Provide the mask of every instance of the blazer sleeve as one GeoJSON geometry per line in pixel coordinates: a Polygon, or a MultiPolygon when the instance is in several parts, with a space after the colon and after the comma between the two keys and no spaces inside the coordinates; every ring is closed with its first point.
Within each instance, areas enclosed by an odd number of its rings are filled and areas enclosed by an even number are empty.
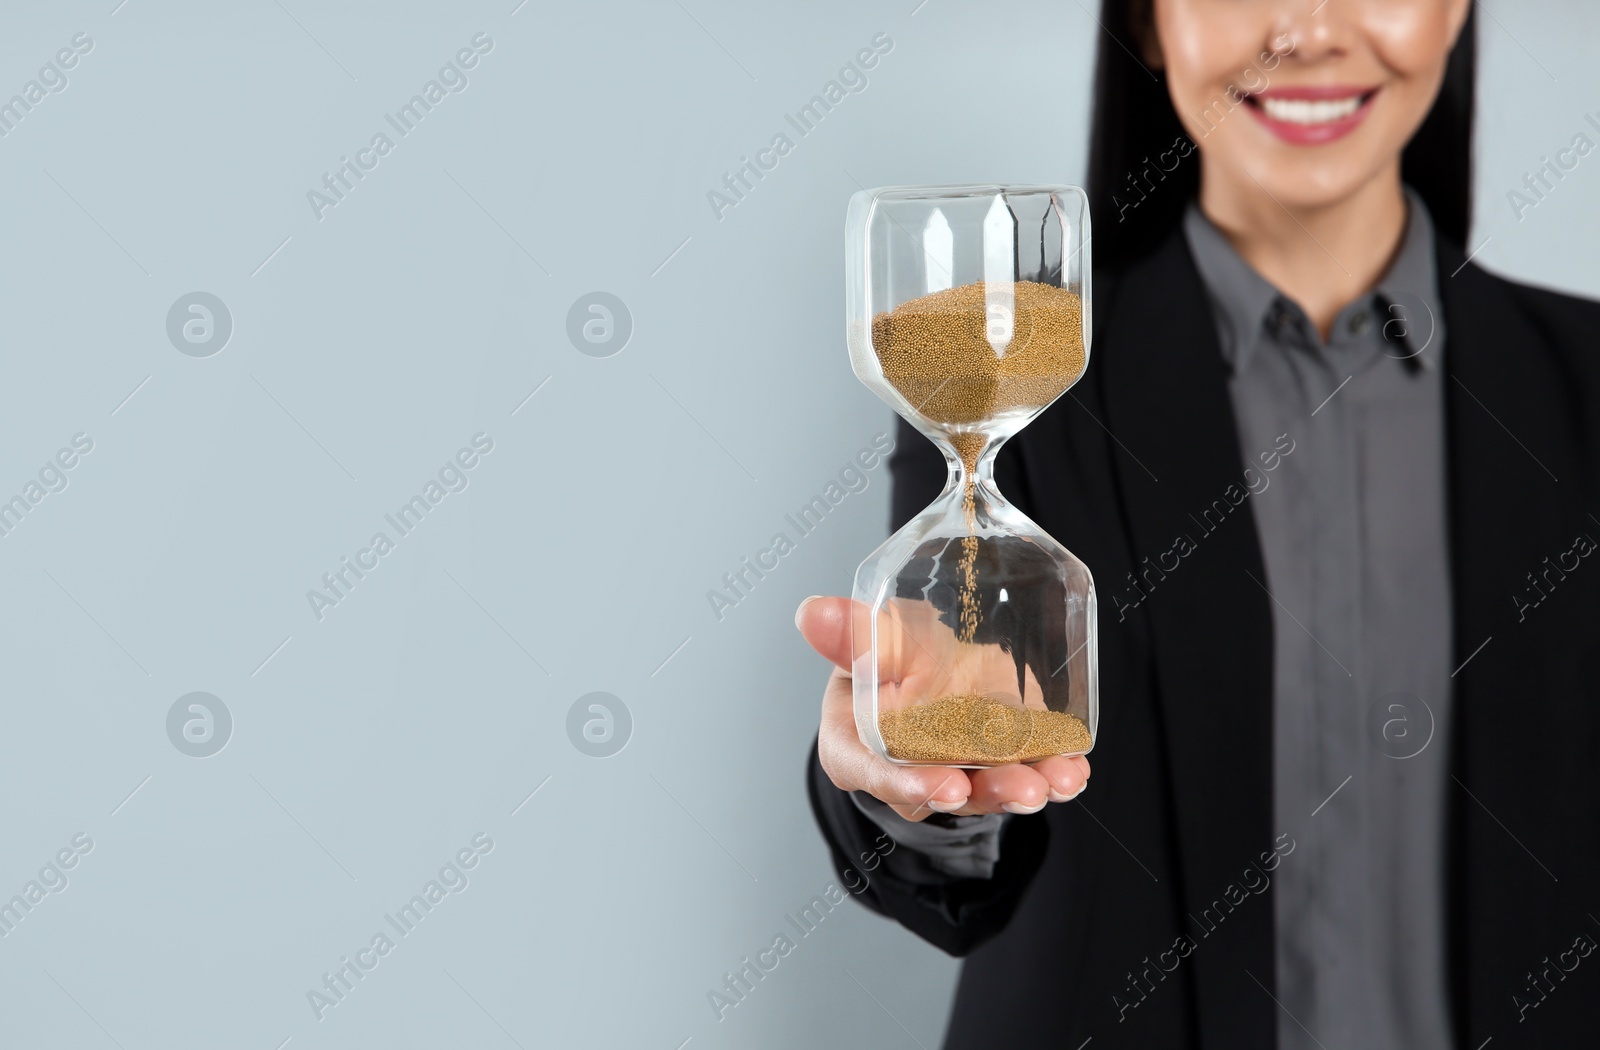
{"type": "MultiPolygon", "coordinates": [[[[913,882],[897,876],[889,864],[877,864],[872,860],[885,833],[857,807],[848,793],[834,786],[821,767],[814,741],[809,757],[806,786],[814,815],[828,845],[834,869],[863,905],[902,924],[906,929],[951,955],[964,955],[1003,929],[1045,858],[1049,832],[1042,813],[1011,818],[1003,829],[998,860],[990,879],[950,876],[913,882]]],[[[904,420],[898,422],[895,448],[889,460],[892,481],[891,524],[897,530],[929,504],[943,488],[947,467],[937,448],[904,420]]],[[[1012,497],[1007,485],[1020,485],[1021,476],[1003,450],[996,466],[997,484],[1012,497]]]]}

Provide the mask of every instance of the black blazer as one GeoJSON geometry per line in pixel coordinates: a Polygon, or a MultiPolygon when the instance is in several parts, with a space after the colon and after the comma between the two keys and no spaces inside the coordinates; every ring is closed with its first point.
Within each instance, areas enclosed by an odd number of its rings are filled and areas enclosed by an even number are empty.
{"type": "MultiPolygon", "coordinates": [[[[1120,624],[1112,601],[1140,557],[1160,551],[1244,471],[1214,321],[1186,241],[1178,231],[1156,252],[1096,289],[1093,358],[1084,379],[1000,451],[996,473],[1001,492],[1088,564],[1100,588],[1101,720],[1091,787],[1078,801],[1009,820],[995,877],[918,887],[876,868],[859,899],[946,952],[966,956],[945,1044],[951,1050],[1020,1046],[1048,1048],[1266,1048],[1275,1046],[1273,890],[1241,897],[1242,875],[1300,829],[1272,826],[1272,623],[1252,516],[1232,516],[1120,624]],[[1184,935],[1195,943],[1186,956],[1171,949],[1184,935]]],[[[1600,559],[1569,555],[1580,533],[1600,539],[1600,304],[1507,282],[1465,262],[1457,245],[1438,242],[1436,255],[1446,326],[1446,421],[1456,672],[1452,748],[1447,887],[1451,997],[1460,1048],[1593,1046],[1600,1014],[1600,908],[1600,559]],[[1532,610],[1529,576],[1572,557],[1532,610]]],[[[808,789],[836,867],[856,887],[879,832],[823,774],[812,750],[808,789]]],[[[932,501],[944,483],[945,463],[931,444],[903,422],[891,464],[896,528],[932,501]]]]}

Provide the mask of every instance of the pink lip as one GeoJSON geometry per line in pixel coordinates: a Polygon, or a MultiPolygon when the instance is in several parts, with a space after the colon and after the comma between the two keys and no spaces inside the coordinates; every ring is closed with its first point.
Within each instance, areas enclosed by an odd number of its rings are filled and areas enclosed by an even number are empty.
{"type": "Polygon", "coordinates": [[[1362,123],[1370,111],[1379,89],[1334,85],[1274,88],[1247,96],[1247,107],[1255,118],[1280,139],[1294,145],[1320,145],[1340,139],[1351,132],[1362,123]],[[1365,95],[1364,101],[1353,113],[1339,120],[1313,125],[1296,124],[1272,118],[1256,100],[1260,98],[1303,100],[1344,99],[1354,95],[1365,95]]]}

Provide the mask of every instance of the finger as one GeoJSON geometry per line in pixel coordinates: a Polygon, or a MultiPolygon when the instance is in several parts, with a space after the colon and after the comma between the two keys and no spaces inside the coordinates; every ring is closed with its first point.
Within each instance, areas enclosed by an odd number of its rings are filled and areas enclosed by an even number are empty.
{"type": "MultiPolygon", "coordinates": [[[[796,611],[796,626],[813,649],[847,673],[854,671],[853,660],[870,652],[876,640],[876,672],[880,682],[919,695],[934,688],[934,680],[948,677],[948,669],[935,653],[955,638],[951,627],[941,622],[941,615],[931,601],[886,601],[874,612],[866,605],[846,597],[814,596],[805,599],[796,611]]],[[[1010,674],[1009,656],[1004,658],[1002,678],[1010,674]]]]}
{"type": "Polygon", "coordinates": [[[1026,765],[1009,765],[980,770],[970,774],[973,790],[967,805],[957,812],[959,816],[1003,812],[1024,815],[1038,812],[1046,802],[1064,802],[1077,797],[1087,787],[1089,764],[1084,756],[1054,756],[1026,765]]]}
{"type": "Polygon", "coordinates": [[[1043,773],[1030,766],[1013,764],[976,771],[971,777],[972,791],[966,808],[975,812],[1007,812],[1015,814],[1031,814],[1043,809],[1049,800],[1050,782],[1043,773]]]}
{"type": "Polygon", "coordinates": [[[954,812],[966,804],[972,789],[966,773],[960,769],[896,765],[876,755],[860,742],[854,719],[852,682],[848,675],[836,670],[830,679],[824,696],[818,745],[819,761],[834,784],[844,790],[863,790],[889,804],[909,820],[921,820],[931,812],[954,812]]]}
{"type": "Polygon", "coordinates": [[[927,766],[902,766],[886,761],[862,747],[856,741],[856,747],[833,755],[834,770],[825,762],[824,767],[836,784],[849,790],[862,790],[887,803],[906,820],[919,821],[935,812],[948,813],[965,812],[973,789],[966,771],[954,768],[927,766]]]}
{"type": "Polygon", "coordinates": [[[1050,802],[1065,802],[1077,797],[1087,786],[1089,765],[1085,757],[1053,756],[1031,764],[1032,768],[1046,779],[1048,786],[1048,796],[1050,802]]]}
{"type": "Polygon", "coordinates": [[[970,804],[971,782],[966,771],[948,767],[896,767],[891,764],[891,768],[916,770],[927,790],[919,792],[918,802],[891,804],[891,808],[903,818],[912,821],[921,821],[934,813],[957,814],[964,812],[970,804]]]}
{"type": "Polygon", "coordinates": [[[805,599],[797,609],[795,622],[806,641],[821,655],[847,674],[851,671],[851,598],[813,596],[805,599]]]}

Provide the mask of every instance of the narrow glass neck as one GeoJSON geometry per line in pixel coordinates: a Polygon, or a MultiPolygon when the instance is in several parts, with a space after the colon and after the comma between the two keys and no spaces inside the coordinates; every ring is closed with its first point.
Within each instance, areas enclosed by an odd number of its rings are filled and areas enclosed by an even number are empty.
{"type": "Polygon", "coordinates": [[[993,489],[993,467],[995,456],[1005,439],[973,432],[948,434],[949,447],[946,453],[950,471],[950,484],[954,487],[964,487],[969,483],[993,489]]]}

